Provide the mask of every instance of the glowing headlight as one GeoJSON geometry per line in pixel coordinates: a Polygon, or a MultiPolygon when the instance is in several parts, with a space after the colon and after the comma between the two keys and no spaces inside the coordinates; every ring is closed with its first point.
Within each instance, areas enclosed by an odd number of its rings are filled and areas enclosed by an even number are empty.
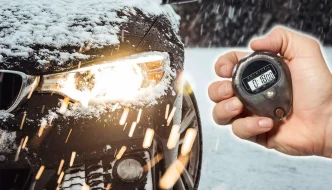
{"type": "Polygon", "coordinates": [[[44,76],[39,91],[54,92],[71,98],[71,99],[83,102],[91,100],[105,101],[114,100],[129,100],[134,98],[140,91],[155,85],[159,83],[163,78],[165,74],[165,67],[169,67],[169,57],[167,53],[155,52],[150,52],[146,53],[143,53],[131,56],[111,62],[107,62],[92,66],[86,67],[63,73],[55,74],[44,76]]]}
{"type": "Polygon", "coordinates": [[[142,164],[138,161],[134,159],[130,158],[128,158],[119,162],[119,163],[115,168],[117,176],[123,181],[126,182],[133,182],[138,180],[141,179],[144,173],[142,164]]]}

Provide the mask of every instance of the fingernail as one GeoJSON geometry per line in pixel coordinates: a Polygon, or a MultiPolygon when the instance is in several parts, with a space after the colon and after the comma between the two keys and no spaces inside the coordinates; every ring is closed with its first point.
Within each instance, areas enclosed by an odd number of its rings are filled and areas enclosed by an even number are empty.
{"type": "Polygon", "coordinates": [[[238,109],[239,109],[240,105],[241,107],[241,102],[237,99],[236,98],[231,100],[227,102],[226,102],[225,106],[227,111],[234,111],[238,109]]]}
{"type": "Polygon", "coordinates": [[[224,84],[220,85],[219,90],[219,95],[221,96],[225,96],[229,94],[229,85],[226,83],[222,83],[224,84]]]}
{"type": "Polygon", "coordinates": [[[221,65],[220,72],[223,76],[225,76],[227,75],[227,65],[223,65],[222,67],[221,65]]]}
{"type": "Polygon", "coordinates": [[[272,123],[273,124],[271,119],[261,119],[261,121],[260,119],[258,123],[260,127],[264,128],[268,128],[272,127],[272,123]]]}

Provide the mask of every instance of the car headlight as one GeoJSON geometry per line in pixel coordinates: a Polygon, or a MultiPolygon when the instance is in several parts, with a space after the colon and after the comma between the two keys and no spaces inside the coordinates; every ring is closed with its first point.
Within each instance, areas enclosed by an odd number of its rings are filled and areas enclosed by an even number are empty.
{"type": "Polygon", "coordinates": [[[147,52],[134,55],[121,59],[110,62],[106,62],[62,73],[43,76],[39,90],[41,92],[54,92],[70,98],[74,100],[83,102],[88,100],[99,101],[103,102],[117,100],[128,100],[133,99],[141,92],[156,85],[161,81],[171,72],[169,56],[167,53],[159,52],[147,52]]]}

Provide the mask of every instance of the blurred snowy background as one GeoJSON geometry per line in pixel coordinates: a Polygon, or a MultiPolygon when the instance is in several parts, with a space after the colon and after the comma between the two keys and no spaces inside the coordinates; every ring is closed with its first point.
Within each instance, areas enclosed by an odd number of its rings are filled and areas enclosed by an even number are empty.
{"type": "Polygon", "coordinates": [[[273,25],[280,24],[314,35],[325,45],[332,46],[332,0],[197,0],[197,2],[174,6],[176,11],[181,17],[180,33],[184,42],[187,47],[218,47],[247,46],[249,40],[254,36],[260,35],[267,32],[273,25]]]}
{"type": "MultiPolygon", "coordinates": [[[[330,179],[332,175],[332,159],[328,159],[315,157],[296,157],[286,156],[275,151],[265,149],[259,146],[239,139],[233,135],[230,126],[219,126],[215,124],[212,118],[212,111],[214,104],[209,98],[207,93],[208,85],[215,80],[223,80],[214,73],[214,64],[218,56],[226,52],[240,49],[230,48],[187,48],[185,52],[185,70],[187,77],[194,89],[199,107],[202,120],[204,149],[202,174],[200,184],[200,190],[295,190],[299,189],[304,190],[332,190],[332,182],[330,179]]],[[[326,60],[331,71],[332,67],[332,48],[325,48],[324,53],[326,60]]],[[[239,50],[251,50],[243,48],[239,50]]]]}

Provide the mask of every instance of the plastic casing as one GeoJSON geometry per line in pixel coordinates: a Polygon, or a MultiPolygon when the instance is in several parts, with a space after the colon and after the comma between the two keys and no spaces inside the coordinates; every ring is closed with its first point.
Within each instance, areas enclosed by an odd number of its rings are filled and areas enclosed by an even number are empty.
{"type": "Polygon", "coordinates": [[[236,95],[248,110],[257,115],[271,118],[276,121],[283,119],[278,117],[275,113],[277,109],[281,109],[285,112],[284,117],[285,117],[291,112],[293,100],[292,83],[290,71],[288,67],[281,57],[273,53],[269,52],[254,52],[240,61],[234,68],[233,71],[232,83],[235,95],[236,95]],[[279,77],[277,81],[274,85],[267,89],[257,94],[251,94],[246,91],[242,83],[242,76],[243,72],[248,65],[253,64],[257,61],[263,61],[267,61],[273,64],[277,70],[279,77]],[[272,88],[274,88],[276,94],[273,99],[269,99],[265,96],[265,92],[266,92],[272,88]]]}

